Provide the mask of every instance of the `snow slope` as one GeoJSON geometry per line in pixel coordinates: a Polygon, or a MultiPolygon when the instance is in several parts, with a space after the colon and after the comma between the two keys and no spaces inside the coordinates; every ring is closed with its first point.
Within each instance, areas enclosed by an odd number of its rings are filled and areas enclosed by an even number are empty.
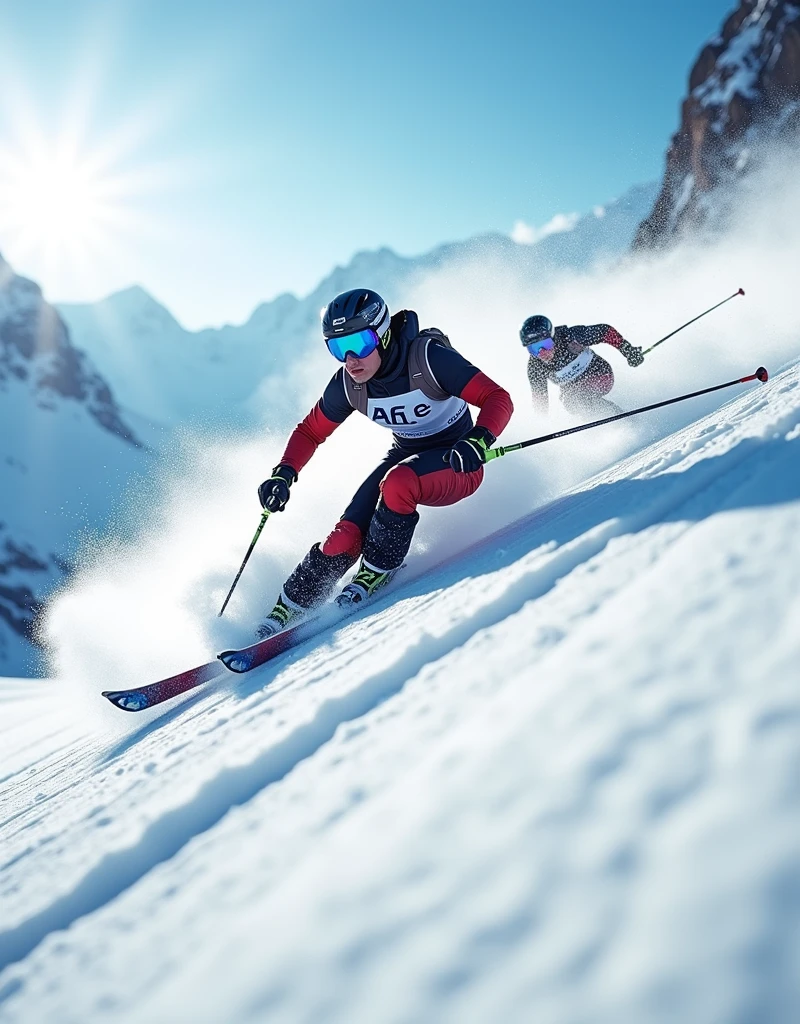
{"type": "MultiPolygon", "coordinates": [[[[24,688],[4,682],[1,701],[0,1021],[425,1022],[790,1023],[800,1001],[800,558],[800,364],[794,363],[765,386],[751,386],[717,411],[657,441],[460,557],[405,583],[365,612],[248,677],[230,677],[155,714],[135,717],[81,703],[80,692],[57,682],[24,688]]],[[[535,449],[515,456],[521,471],[538,457],[535,449]]]]}

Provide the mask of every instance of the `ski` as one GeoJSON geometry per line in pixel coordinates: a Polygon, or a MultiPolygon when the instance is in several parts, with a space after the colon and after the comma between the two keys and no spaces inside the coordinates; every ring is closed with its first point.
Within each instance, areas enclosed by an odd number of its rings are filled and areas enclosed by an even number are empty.
{"type": "Polygon", "coordinates": [[[216,678],[227,676],[226,670],[241,673],[264,664],[275,657],[313,635],[329,623],[348,613],[341,612],[332,617],[329,613],[304,620],[274,635],[241,650],[222,651],[213,661],[160,681],[137,688],[117,691],[104,691],[100,694],[121,710],[135,712],[149,709],[216,678]]]}
{"type": "Polygon", "coordinates": [[[365,599],[341,602],[349,588],[345,587],[335,603],[316,614],[244,649],[223,651],[217,657],[232,672],[243,673],[264,664],[290,648],[314,636],[324,628],[344,618],[354,614],[372,602],[374,596],[383,596],[401,569],[405,568],[405,563],[393,571],[384,585],[374,594],[369,594],[365,599]]]}
{"type": "Polygon", "coordinates": [[[125,711],[136,712],[150,708],[181,694],[215,678],[226,675],[218,661],[215,660],[165,679],[141,687],[117,691],[103,691],[101,695],[105,697],[118,708],[125,711]]]}
{"type": "MultiPolygon", "coordinates": [[[[288,650],[319,634],[322,630],[359,611],[372,603],[372,595],[365,600],[341,605],[335,603],[273,635],[242,649],[222,651],[213,661],[160,681],[140,687],[117,691],[104,691],[100,694],[121,710],[135,712],[149,709],[205,683],[224,676],[227,670],[237,673],[243,673],[263,665],[288,650]]],[[[384,587],[374,596],[384,596],[384,587]]]]}
{"type": "MultiPolygon", "coordinates": [[[[217,657],[228,670],[238,673],[243,673],[260,666],[318,632],[312,627],[318,623],[320,616],[316,616],[310,619],[306,619],[245,648],[222,651],[217,657]]],[[[328,624],[330,618],[326,614],[323,624],[328,624]]]]}

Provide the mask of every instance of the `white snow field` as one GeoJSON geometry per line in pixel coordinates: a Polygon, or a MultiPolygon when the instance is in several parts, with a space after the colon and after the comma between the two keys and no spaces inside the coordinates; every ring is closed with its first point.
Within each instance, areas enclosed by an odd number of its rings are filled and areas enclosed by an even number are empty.
{"type": "MultiPolygon", "coordinates": [[[[0,1019],[4,1022],[263,1022],[585,1024],[789,1024],[800,1019],[800,368],[794,363],[765,385],[741,386],[719,410],[650,445],[461,556],[404,583],[366,610],[248,676],[228,676],[153,713],[117,716],[118,730],[90,728],[63,684],[3,682],[0,688],[0,1019]]],[[[520,473],[538,456],[518,453],[520,473]]],[[[557,442],[565,459],[576,437],[557,442]]]]}

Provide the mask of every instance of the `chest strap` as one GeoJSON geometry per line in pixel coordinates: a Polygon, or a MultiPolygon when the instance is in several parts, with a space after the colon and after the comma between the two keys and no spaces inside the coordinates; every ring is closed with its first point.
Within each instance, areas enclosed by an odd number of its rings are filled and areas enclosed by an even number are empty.
{"type": "MultiPolygon", "coordinates": [[[[442,389],[431,370],[428,359],[428,348],[431,343],[452,347],[448,337],[436,328],[430,328],[423,331],[410,343],[408,357],[409,389],[413,391],[419,388],[429,400],[442,402],[451,397],[449,393],[442,389]]],[[[354,410],[368,416],[368,400],[367,383],[359,384],[344,369],[343,374],[344,386],[348,402],[354,410]]]]}

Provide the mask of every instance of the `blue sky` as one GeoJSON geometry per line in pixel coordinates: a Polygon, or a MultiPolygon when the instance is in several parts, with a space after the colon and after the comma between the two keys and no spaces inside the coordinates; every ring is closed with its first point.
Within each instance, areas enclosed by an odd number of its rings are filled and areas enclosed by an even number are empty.
{"type": "Polygon", "coordinates": [[[575,2],[418,0],[370,4],[360,0],[126,0],[0,0],[0,251],[17,271],[36,278],[52,301],[93,300],[132,283],[142,284],[190,328],[244,320],[258,303],[287,290],[303,295],[357,250],[388,246],[405,255],[420,253],[444,242],[488,231],[510,233],[518,220],[539,227],[558,213],[584,212],[619,195],[634,183],[660,178],[692,62],[735,5],[729,0],[579,0],[575,2]],[[56,201],[73,212],[60,223],[58,210],[42,218],[38,198],[59,166],[62,186],[56,201]]]}

